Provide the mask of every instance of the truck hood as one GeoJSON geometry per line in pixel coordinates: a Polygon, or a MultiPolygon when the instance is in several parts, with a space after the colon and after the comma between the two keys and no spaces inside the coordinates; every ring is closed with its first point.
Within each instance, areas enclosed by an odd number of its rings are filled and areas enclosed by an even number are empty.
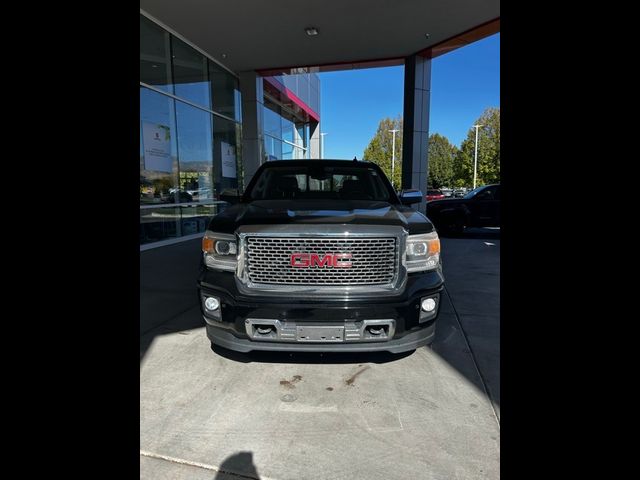
{"type": "Polygon", "coordinates": [[[433,231],[433,226],[425,216],[409,207],[382,202],[347,200],[262,200],[249,203],[241,203],[227,208],[211,220],[208,230],[223,233],[234,233],[238,227],[246,225],[290,224],[340,224],[349,225],[356,224],[397,226],[405,228],[410,234],[421,233],[427,233],[433,231]]]}

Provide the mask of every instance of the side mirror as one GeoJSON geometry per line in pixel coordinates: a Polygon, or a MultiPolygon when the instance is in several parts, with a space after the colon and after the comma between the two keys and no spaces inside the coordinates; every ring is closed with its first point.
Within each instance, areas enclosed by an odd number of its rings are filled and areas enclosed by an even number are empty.
{"type": "Polygon", "coordinates": [[[240,202],[242,194],[238,190],[232,189],[226,189],[221,192],[219,196],[219,200],[227,202],[230,204],[236,204],[240,202]]]}
{"type": "Polygon", "coordinates": [[[424,197],[421,191],[417,190],[404,190],[400,192],[400,200],[403,205],[410,205],[422,202],[424,197]]]}

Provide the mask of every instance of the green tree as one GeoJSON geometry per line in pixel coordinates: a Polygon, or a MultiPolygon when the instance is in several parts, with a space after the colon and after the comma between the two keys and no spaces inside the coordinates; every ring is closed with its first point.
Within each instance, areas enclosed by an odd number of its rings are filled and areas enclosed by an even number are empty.
{"type": "MultiPolygon", "coordinates": [[[[477,177],[477,186],[500,182],[500,108],[487,108],[474,124],[482,125],[478,132],[478,154],[477,177]]],[[[473,182],[475,137],[475,128],[471,127],[468,132],[467,137],[463,142],[454,162],[455,186],[471,186],[473,182]]]]}
{"type": "Polygon", "coordinates": [[[428,186],[432,188],[440,188],[444,186],[451,187],[453,183],[455,175],[454,168],[454,164],[458,151],[457,147],[451,144],[447,138],[439,134],[435,133],[430,135],[428,149],[428,186]]]}
{"type": "Polygon", "coordinates": [[[398,130],[395,135],[395,165],[393,179],[394,186],[399,189],[401,185],[402,157],[402,146],[403,120],[401,115],[394,119],[390,118],[385,118],[380,121],[376,132],[363,154],[363,159],[374,163],[377,163],[391,181],[392,161],[392,153],[393,135],[390,130],[398,130]]]}

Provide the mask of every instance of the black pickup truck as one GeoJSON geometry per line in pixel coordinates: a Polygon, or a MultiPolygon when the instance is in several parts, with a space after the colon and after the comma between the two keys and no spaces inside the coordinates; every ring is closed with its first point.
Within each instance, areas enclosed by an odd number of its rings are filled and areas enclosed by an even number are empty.
{"type": "Polygon", "coordinates": [[[433,342],[444,281],[440,256],[440,242],[432,222],[408,205],[424,201],[420,191],[402,192],[399,197],[380,168],[369,162],[334,160],[267,161],[256,172],[238,203],[229,207],[212,219],[203,239],[201,272],[198,279],[198,292],[208,338],[216,345],[241,352],[256,350],[287,351],[387,351],[398,354],[433,342]]]}
{"type": "Polygon", "coordinates": [[[466,194],[461,198],[434,200],[427,203],[427,214],[436,227],[443,235],[447,233],[462,233],[466,227],[499,227],[501,223],[500,207],[501,185],[495,184],[479,187],[466,194]]]}

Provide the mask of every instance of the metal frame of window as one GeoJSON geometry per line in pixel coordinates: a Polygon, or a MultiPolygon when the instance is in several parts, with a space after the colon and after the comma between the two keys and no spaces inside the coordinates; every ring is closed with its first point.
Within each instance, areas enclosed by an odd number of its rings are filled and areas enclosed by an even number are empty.
{"type": "Polygon", "coordinates": [[[241,122],[225,115],[214,111],[188,100],[170,93],[164,91],[155,87],[144,82],[139,82],[140,86],[169,97],[209,113],[219,117],[237,124],[241,124],[241,122]]]}
{"type": "Polygon", "coordinates": [[[308,147],[304,147],[295,144],[286,140],[277,137],[267,133],[262,134],[266,137],[269,137],[278,141],[285,143],[294,147],[303,150],[306,154],[308,147]]]}
{"type": "Polygon", "coordinates": [[[172,35],[184,42],[209,59],[224,69],[231,74],[236,78],[239,79],[238,75],[226,66],[219,61],[214,58],[199,47],[157,19],[142,9],[140,9],[140,14],[156,24],[172,35]]]}

